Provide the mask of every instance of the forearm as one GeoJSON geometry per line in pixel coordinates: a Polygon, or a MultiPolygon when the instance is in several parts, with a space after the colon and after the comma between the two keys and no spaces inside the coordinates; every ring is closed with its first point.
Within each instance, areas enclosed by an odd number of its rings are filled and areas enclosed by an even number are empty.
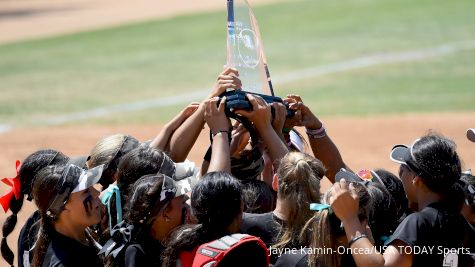
{"type": "Polygon", "coordinates": [[[327,136],[320,138],[316,139],[312,138],[309,138],[309,142],[313,152],[314,156],[322,162],[327,169],[326,175],[333,184],[335,181],[335,176],[338,171],[342,168],[347,168],[342,158],[338,149],[329,136],[327,136]]]}
{"type": "Polygon", "coordinates": [[[228,136],[226,132],[222,132],[217,134],[213,137],[212,152],[211,158],[207,172],[222,171],[230,173],[231,172],[230,161],[230,152],[229,145],[228,136]]]}
{"type": "MultiPolygon", "coordinates": [[[[355,262],[358,267],[381,267],[385,266],[384,256],[378,252],[374,246],[368,238],[363,237],[353,242],[349,248],[355,262]]],[[[365,227],[361,223],[356,215],[355,217],[344,221],[343,222],[344,227],[347,238],[349,242],[355,238],[365,234],[365,227]]]]}
{"type": "Polygon", "coordinates": [[[159,133],[152,141],[149,146],[152,148],[159,149],[163,151],[167,150],[166,149],[167,144],[173,132],[171,129],[166,126],[159,132],[159,133]]]}
{"type": "MultiPolygon", "coordinates": [[[[316,138],[309,135],[309,142],[313,153],[315,157],[321,161],[327,169],[326,175],[332,183],[335,182],[335,174],[342,168],[346,168],[346,166],[337,147],[332,140],[328,134],[325,129],[326,133],[322,136],[316,138]]],[[[319,123],[312,127],[308,127],[307,129],[312,130],[322,129],[323,125],[320,121],[317,122],[319,123]]]]}
{"type": "Polygon", "coordinates": [[[289,151],[286,144],[282,140],[273,129],[270,125],[261,127],[258,131],[265,143],[268,149],[270,158],[275,169],[279,168],[280,161],[289,151]]]}
{"type": "Polygon", "coordinates": [[[205,123],[204,116],[204,106],[200,104],[200,107],[186,120],[176,130],[173,134],[170,139],[170,155],[172,160],[176,162],[181,162],[185,160],[187,156],[197,139],[200,133],[203,128],[205,123]]]}

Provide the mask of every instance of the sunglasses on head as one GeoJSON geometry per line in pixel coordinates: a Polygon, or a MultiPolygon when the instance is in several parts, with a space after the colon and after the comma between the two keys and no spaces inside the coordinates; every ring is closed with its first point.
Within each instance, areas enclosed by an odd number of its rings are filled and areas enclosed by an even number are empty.
{"type": "Polygon", "coordinates": [[[380,177],[375,171],[371,170],[364,169],[357,172],[356,175],[365,182],[377,182],[386,187],[384,183],[380,177]]]}

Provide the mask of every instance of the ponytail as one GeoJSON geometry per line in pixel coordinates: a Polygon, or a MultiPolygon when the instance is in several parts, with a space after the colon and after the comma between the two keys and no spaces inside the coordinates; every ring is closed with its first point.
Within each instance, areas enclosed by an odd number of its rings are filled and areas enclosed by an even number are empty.
{"type": "Polygon", "coordinates": [[[33,267],[38,267],[42,266],[47,250],[48,246],[51,241],[51,235],[53,234],[54,228],[52,223],[49,218],[46,214],[42,214],[41,217],[41,225],[40,230],[38,234],[38,238],[35,246],[32,264],[33,267]]]}
{"type": "Polygon", "coordinates": [[[449,187],[445,195],[450,207],[457,211],[457,213],[461,211],[463,204],[465,200],[465,195],[463,185],[462,186],[463,182],[459,180],[449,187]]]}
{"type": "Polygon", "coordinates": [[[13,267],[14,255],[7,242],[7,238],[13,231],[17,223],[17,214],[22,208],[24,199],[24,195],[27,195],[29,201],[31,200],[32,194],[32,186],[36,173],[46,166],[53,164],[59,164],[66,163],[69,158],[58,151],[50,149],[45,149],[36,151],[31,154],[25,159],[21,165],[19,161],[17,161],[17,175],[14,179],[19,179],[19,188],[14,187],[16,182],[12,182],[13,186],[12,190],[18,190],[9,201],[2,202],[2,206],[8,202],[9,207],[4,206],[5,210],[10,209],[13,213],[6,220],[2,228],[2,232],[3,234],[0,248],[2,256],[9,265],[13,267]]]}
{"type": "Polygon", "coordinates": [[[319,248],[323,249],[323,254],[313,253],[309,253],[308,258],[308,266],[328,266],[335,267],[339,266],[338,257],[337,253],[326,253],[327,250],[336,251],[337,249],[337,243],[335,239],[336,235],[335,226],[331,219],[332,215],[330,209],[322,209],[321,211],[315,212],[314,216],[307,221],[300,233],[300,240],[309,247],[313,249],[315,248],[319,248]]]}
{"type": "Polygon", "coordinates": [[[18,200],[14,197],[11,198],[10,203],[10,209],[13,214],[8,217],[3,225],[2,230],[3,235],[1,243],[1,252],[2,256],[9,265],[13,266],[14,259],[14,255],[7,242],[7,237],[11,234],[15,227],[17,222],[17,213],[21,210],[23,203],[23,195],[20,195],[20,198],[18,200]]]}

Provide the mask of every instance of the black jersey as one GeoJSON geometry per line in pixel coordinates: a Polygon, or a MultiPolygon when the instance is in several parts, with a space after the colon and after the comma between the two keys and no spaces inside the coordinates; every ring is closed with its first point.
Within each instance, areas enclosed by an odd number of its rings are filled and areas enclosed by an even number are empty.
{"type": "Polygon", "coordinates": [[[98,252],[95,247],[91,246],[85,245],[75,240],[65,236],[57,232],[53,232],[51,238],[51,242],[48,247],[45,257],[43,261],[42,267],[58,267],[62,266],[67,267],[80,267],[84,266],[91,267],[103,267],[104,265],[97,254],[98,252]]]}
{"type": "Polygon", "coordinates": [[[138,267],[142,266],[153,267],[160,267],[162,263],[161,260],[161,256],[165,248],[163,246],[158,240],[155,240],[148,236],[145,236],[143,240],[139,243],[132,244],[128,246],[125,252],[125,258],[124,267],[138,267]]]}
{"type": "Polygon", "coordinates": [[[408,246],[396,247],[405,254],[413,254],[413,266],[452,266],[448,263],[456,258],[459,266],[474,266],[470,264],[471,258],[468,254],[474,251],[474,230],[459,212],[451,208],[446,204],[440,202],[429,205],[419,212],[414,213],[406,217],[386,243],[390,244],[397,239],[403,242],[408,246]]]}
{"type": "Polygon", "coordinates": [[[37,239],[37,235],[40,227],[40,222],[41,217],[39,211],[35,211],[27,220],[23,226],[19,235],[18,242],[18,267],[26,267],[30,266],[30,264],[33,258],[33,249],[37,239]]]}

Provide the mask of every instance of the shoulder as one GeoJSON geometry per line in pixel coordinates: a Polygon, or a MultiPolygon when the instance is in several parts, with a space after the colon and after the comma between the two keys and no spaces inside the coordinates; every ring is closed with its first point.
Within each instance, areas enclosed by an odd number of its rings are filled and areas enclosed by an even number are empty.
{"type": "Polygon", "coordinates": [[[279,231],[279,223],[274,220],[272,213],[258,214],[247,214],[247,213],[243,215],[243,220],[241,226],[240,232],[258,237],[268,246],[272,245],[273,240],[277,235],[279,231]]]}
{"type": "Polygon", "coordinates": [[[245,221],[248,223],[260,223],[258,222],[266,223],[273,222],[273,216],[272,212],[268,212],[270,213],[257,214],[249,213],[243,213],[243,222],[245,221]]]}
{"type": "Polygon", "coordinates": [[[298,250],[298,252],[294,253],[288,253],[282,254],[276,262],[274,266],[275,267],[304,267],[308,266],[308,255],[305,250],[298,250]]]}
{"type": "Polygon", "coordinates": [[[243,213],[243,217],[241,226],[241,230],[245,232],[246,231],[250,229],[257,228],[266,229],[270,229],[278,227],[278,223],[273,219],[273,213],[255,214],[247,213],[243,213]]]}
{"type": "Polygon", "coordinates": [[[412,246],[416,246],[419,240],[421,240],[421,236],[424,236],[423,232],[429,229],[435,218],[432,214],[429,214],[421,212],[417,212],[411,214],[404,219],[399,225],[393,234],[386,242],[386,244],[390,244],[397,240],[399,240],[408,245],[412,246]]]}

